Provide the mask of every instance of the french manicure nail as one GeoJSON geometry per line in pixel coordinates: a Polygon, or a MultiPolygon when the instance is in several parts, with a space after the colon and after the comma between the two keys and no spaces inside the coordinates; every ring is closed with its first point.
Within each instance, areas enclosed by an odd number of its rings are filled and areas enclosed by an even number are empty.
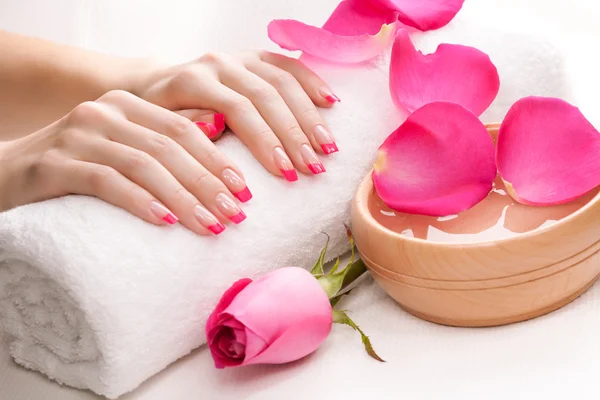
{"type": "Polygon", "coordinates": [[[298,180],[298,176],[293,166],[291,161],[285,152],[281,147],[276,147],[274,150],[274,154],[273,156],[275,164],[279,169],[287,181],[292,182],[298,180]]]}
{"type": "Polygon", "coordinates": [[[322,96],[330,103],[332,103],[341,102],[340,98],[333,93],[332,93],[330,89],[323,87],[319,90],[319,91],[322,96]]]}
{"type": "Polygon", "coordinates": [[[223,180],[226,182],[228,187],[232,192],[237,199],[242,202],[246,202],[252,199],[252,194],[244,181],[236,172],[229,168],[223,169],[222,176],[223,180]]]}
{"type": "Polygon", "coordinates": [[[209,211],[205,208],[197,204],[194,208],[194,214],[200,223],[214,234],[217,235],[221,233],[225,230],[225,226],[209,211]]]}
{"type": "Polygon", "coordinates": [[[322,125],[316,125],[313,131],[316,140],[320,145],[325,154],[330,154],[338,151],[338,148],[332,135],[327,128],[322,125]]]}
{"type": "Polygon", "coordinates": [[[156,201],[152,201],[150,207],[150,211],[157,217],[167,223],[171,225],[177,223],[179,219],[167,208],[161,204],[156,201]]]}
{"type": "Polygon", "coordinates": [[[215,137],[218,133],[216,126],[212,124],[202,121],[196,121],[195,123],[206,135],[209,139],[211,139],[215,137]]]}
{"type": "Polygon", "coordinates": [[[306,164],[311,172],[316,175],[321,173],[326,172],[325,168],[312,148],[312,147],[307,144],[303,144],[301,148],[300,152],[303,159],[306,164]]]}
{"type": "Polygon", "coordinates": [[[233,222],[237,225],[246,219],[246,215],[245,214],[230,197],[223,193],[219,193],[216,198],[217,206],[222,213],[233,222]]]}
{"type": "Polygon", "coordinates": [[[219,113],[215,113],[217,114],[214,114],[214,124],[218,133],[222,133],[225,129],[225,118],[224,114],[219,113]]]}

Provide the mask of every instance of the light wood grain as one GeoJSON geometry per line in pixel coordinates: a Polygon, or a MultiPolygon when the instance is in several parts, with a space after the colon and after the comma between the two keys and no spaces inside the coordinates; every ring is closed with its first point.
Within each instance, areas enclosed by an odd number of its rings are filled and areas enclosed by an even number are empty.
{"type": "MultiPolygon", "coordinates": [[[[443,324],[462,326],[489,326],[521,321],[549,312],[567,303],[580,294],[596,280],[600,272],[600,194],[582,208],[550,226],[497,241],[465,243],[440,243],[402,235],[385,228],[374,219],[369,210],[369,198],[375,195],[370,173],[358,188],[352,208],[352,229],[360,253],[374,277],[386,292],[408,311],[420,317],[443,324]]],[[[497,136],[498,124],[487,126],[492,137],[497,136]]]]}

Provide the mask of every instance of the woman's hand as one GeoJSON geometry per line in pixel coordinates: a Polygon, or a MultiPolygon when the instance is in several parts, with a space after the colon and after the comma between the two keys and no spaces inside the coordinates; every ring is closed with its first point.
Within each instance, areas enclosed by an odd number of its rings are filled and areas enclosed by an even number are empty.
{"type": "Polygon", "coordinates": [[[222,222],[231,221],[238,224],[245,219],[245,215],[235,202],[233,195],[243,202],[252,198],[242,174],[232,161],[222,154],[196,125],[185,118],[124,91],[112,91],[93,102],[82,103],[65,117],[35,133],[10,142],[0,143],[0,211],[25,204],[70,194],[79,194],[96,196],[154,224],[173,224],[179,221],[189,229],[200,234],[219,233],[226,229],[222,222]]]}
{"type": "Polygon", "coordinates": [[[236,55],[213,53],[207,54],[192,62],[151,73],[131,89],[133,93],[148,101],[179,113],[193,120],[199,119],[207,123],[206,118],[197,118],[196,114],[207,112],[195,110],[215,110],[217,117],[224,115],[228,126],[245,144],[265,168],[273,174],[285,177],[289,181],[298,180],[294,167],[304,173],[321,174],[325,169],[316,153],[330,154],[338,150],[334,139],[315,106],[328,107],[339,100],[322,80],[298,60],[267,52],[246,52],[236,55]]]}

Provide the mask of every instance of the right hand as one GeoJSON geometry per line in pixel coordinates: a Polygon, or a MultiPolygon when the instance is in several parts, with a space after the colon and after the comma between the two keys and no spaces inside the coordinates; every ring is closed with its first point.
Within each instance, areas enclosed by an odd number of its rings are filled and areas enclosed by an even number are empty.
{"type": "Polygon", "coordinates": [[[198,234],[217,234],[225,229],[223,223],[230,221],[239,223],[246,217],[234,199],[234,195],[244,202],[251,198],[242,174],[232,161],[219,151],[198,126],[182,116],[150,103],[124,91],[112,91],[93,102],[82,103],[62,119],[34,133],[11,142],[0,143],[0,211],[30,203],[70,194],[76,194],[96,196],[149,222],[158,225],[180,223],[198,234]]]}

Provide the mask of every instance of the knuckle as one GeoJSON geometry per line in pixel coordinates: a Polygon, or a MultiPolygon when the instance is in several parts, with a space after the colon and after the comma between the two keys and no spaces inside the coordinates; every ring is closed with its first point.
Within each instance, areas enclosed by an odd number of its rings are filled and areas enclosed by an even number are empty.
{"type": "Polygon", "coordinates": [[[118,173],[113,169],[109,167],[100,165],[90,169],[87,179],[90,185],[90,187],[97,191],[101,191],[105,189],[112,182],[114,182],[115,178],[118,173]]]}
{"type": "Polygon", "coordinates": [[[204,158],[204,162],[208,165],[217,165],[222,164],[223,160],[223,154],[213,145],[206,153],[204,158]]]}
{"type": "Polygon", "coordinates": [[[204,54],[204,55],[200,57],[199,61],[214,64],[224,64],[228,59],[227,55],[223,53],[217,52],[209,52],[204,54]]]}
{"type": "Polygon", "coordinates": [[[175,140],[187,137],[190,134],[196,129],[191,122],[187,119],[183,117],[173,113],[173,119],[168,123],[169,129],[169,136],[175,140]]]}
{"type": "Polygon", "coordinates": [[[192,196],[184,186],[178,185],[174,192],[174,197],[181,200],[189,200],[192,196]]]}
{"type": "Polygon", "coordinates": [[[86,101],[76,106],[71,112],[68,117],[68,122],[72,124],[81,124],[89,122],[95,122],[100,121],[104,119],[106,115],[106,111],[99,103],[92,101],[86,101]]]}
{"type": "Polygon", "coordinates": [[[292,85],[296,86],[297,82],[294,76],[290,73],[286,71],[282,71],[273,77],[271,83],[275,86],[279,88],[287,87],[292,85]]]}
{"type": "Polygon", "coordinates": [[[104,101],[110,103],[119,103],[125,101],[130,100],[133,95],[130,93],[126,91],[122,90],[112,90],[100,97],[99,101],[104,101]]]}
{"type": "Polygon", "coordinates": [[[159,157],[162,155],[167,154],[172,152],[175,146],[175,144],[173,140],[166,136],[158,134],[153,137],[150,141],[148,145],[150,150],[149,151],[150,154],[155,157],[159,157]]]}
{"type": "Polygon", "coordinates": [[[52,147],[59,149],[65,149],[71,147],[72,145],[80,140],[82,136],[78,130],[74,129],[65,129],[60,131],[55,134],[52,143],[52,147]]]}
{"type": "Polygon", "coordinates": [[[272,86],[268,84],[264,85],[258,85],[251,90],[250,97],[256,101],[263,103],[267,103],[275,101],[280,97],[276,89],[272,86]]]}
{"type": "Polygon", "coordinates": [[[199,188],[205,186],[211,180],[212,176],[212,174],[207,170],[204,169],[196,175],[193,181],[195,187],[199,188]]]}
{"type": "Polygon", "coordinates": [[[298,118],[311,121],[315,121],[316,123],[321,124],[323,123],[320,114],[316,108],[314,107],[310,107],[298,113],[298,118]]]}
{"type": "Polygon", "coordinates": [[[287,137],[295,141],[301,142],[303,143],[307,141],[306,135],[303,131],[298,125],[295,125],[288,128],[286,132],[287,137]]]}
{"type": "Polygon", "coordinates": [[[131,151],[129,155],[126,156],[125,161],[125,167],[134,171],[139,171],[145,169],[151,165],[155,160],[148,154],[144,152],[138,151],[131,151]]]}
{"type": "Polygon", "coordinates": [[[224,108],[231,114],[244,114],[252,111],[254,107],[250,100],[242,96],[235,96],[230,99],[226,100],[224,108]]]}

